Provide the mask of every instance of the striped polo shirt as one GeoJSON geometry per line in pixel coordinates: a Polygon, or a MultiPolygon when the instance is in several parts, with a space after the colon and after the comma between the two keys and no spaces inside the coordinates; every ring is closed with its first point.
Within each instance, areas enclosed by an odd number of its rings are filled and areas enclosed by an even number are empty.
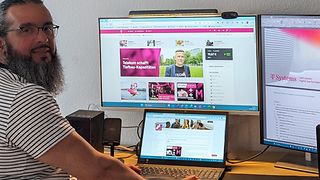
{"type": "Polygon", "coordinates": [[[48,165],[37,160],[42,155],[72,132],[75,131],[61,114],[58,106],[52,95],[42,87],[31,83],[26,83],[25,79],[11,72],[3,66],[0,69],[0,179],[69,179],[69,175],[65,172],[58,168],[48,165]]]}

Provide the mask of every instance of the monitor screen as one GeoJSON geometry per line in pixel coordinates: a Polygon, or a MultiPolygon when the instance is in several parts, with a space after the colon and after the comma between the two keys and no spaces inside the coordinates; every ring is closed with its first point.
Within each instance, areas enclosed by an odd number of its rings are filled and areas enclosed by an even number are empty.
{"type": "Polygon", "coordinates": [[[265,144],[313,153],[317,153],[316,142],[316,125],[320,123],[320,25],[320,16],[307,16],[261,15],[260,19],[261,33],[260,35],[262,63],[262,99],[261,122],[262,127],[261,138],[261,142],[265,144]]]}
{"type": "Polygon", "coordinates": [[[219,16],[210,16],[196,17],[155,17],[125,18],[99,18],[99,29],[101,72],[101,86],[102,90],[101,103],[103,107],[161,108],[212,110],[258,111],[257,69],[256,16],[243,16],[233,19],[224,19],[219,16]]]}

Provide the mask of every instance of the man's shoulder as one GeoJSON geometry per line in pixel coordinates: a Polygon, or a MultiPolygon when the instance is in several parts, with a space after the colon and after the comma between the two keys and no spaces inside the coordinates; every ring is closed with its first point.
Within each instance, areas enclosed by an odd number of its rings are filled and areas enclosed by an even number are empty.
{"type": "Polygon", "coordinates": [[[184,69],[188,71],[190,71],[190,69],[189,65],[184,65],[184,69]]]}
{"type": "Polygon", "coordinates": [[[27,90],[39,91],[43,92],[47,92],[47,91],[44,87],[31,83],[25,83],[23,86],[24,89],[27,90]]]}
{"type": "Polygon", "coordinates": [[[13,86],[15,87],[11,89],[11,93],[13,98],[17,101],[20,101],[29,99],[29,100],[31,99],[39,101],[49,101],[54,100],[54,99],[53,95],[46,90],[46,89],[41,86],[31,83],[15,83],[17,84],[13,86]]]}
{"type": "Polygon", "coordinates": [[[54,98],[54,96],[47,91],[42,87],[31,83],[28,83],[23,86],[15,93],[12,105],[12,109],[23,109],[29,112],[30,108],[36,111],[43,107],[44,104],[52,106],[56,106],[56,101],[54,98]]]}
{"type": "Polygon", "coordinates": [[[25,79],[14,73],[7,69],[1,68],[0,69],[0,77],[1,85],[3,86],[7,86],[9,84],[11,85],[7,87],[9,88],[7,89],[13,89],[11,90],[17,89],[21,89],[25,87],[27,87],[29,88],[33,86],[30,86],[30,83],[27,83],[25,79]]]}
{"type": "Polygon", "coordinates": [[[31,83],[27,83],[25,84],[21,87],[21,88],[19,93],[23,94],[27,94],[31,96],[37,96],[41,95],[42,96],[47,96],[51,98],[52,96],[44,87],[31,83]]]}
{"type": "Polygon", "coordinates": [[[173,64],[166,67],[166,69],[167,71],[172,69],[175,68],[175,65],[173,64]]]}
{"type": "Polygon", "coordinates": [[[13,94],[19,92],[26,84],[20,77],[6,69],[1,68],[0,71],[0,89],[2,89],[6,91],[8,93],[13,94]]]}

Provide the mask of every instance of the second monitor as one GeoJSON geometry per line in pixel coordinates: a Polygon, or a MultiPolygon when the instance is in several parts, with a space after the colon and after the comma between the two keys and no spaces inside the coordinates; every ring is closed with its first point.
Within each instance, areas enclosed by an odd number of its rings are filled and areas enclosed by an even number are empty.
{"type": "MultiPolygon", "coordinates": [[[[260,35],[262,64],[262,81],[261,85],[262,92],[261,127],[261,143],[274,146],[311,153],[317,153],[316,132],[316,127],[320,122],[319,118],[320,114],[320,58],[319,54],[320,48],[319,40],[320,34],[320,16],[302,15],[260,15],[260,21],[261,31],[260,35]]],[[[289,168],[311,172],[317,172],[316,161],[311,161],[310,154],[307,154],[307,161],[302,158],[299,159],[297,155],[288,158],[276,164],[277,167],[289,168]]]]}

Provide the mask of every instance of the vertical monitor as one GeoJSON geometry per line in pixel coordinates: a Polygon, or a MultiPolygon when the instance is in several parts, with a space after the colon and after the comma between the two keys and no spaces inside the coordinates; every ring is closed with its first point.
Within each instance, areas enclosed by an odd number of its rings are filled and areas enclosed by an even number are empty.
{"type": "Polygon", "coordinates": [[[320,16],[285,15],[261,15],[260,22],[261,32],[262,78],[262,97],[261,123],[262,127],[261,138],[261,142],[264,144],[313,153],[317,153],[316,132],[316,127],[320,122],[320,24],[320,16]]]}
{"type": "Polygon", "coordinates": [[[207,16],[199,17],[194,16],[190,17],[158,17],[118,18],[99,18],[99,29],[101,72],[101,106],[106,107],[157,108],[242,111],[258,111],[257,58],[257,49],[256,16],[240,16],[234,19],[224,19],[219,16],[207,16]]]}

